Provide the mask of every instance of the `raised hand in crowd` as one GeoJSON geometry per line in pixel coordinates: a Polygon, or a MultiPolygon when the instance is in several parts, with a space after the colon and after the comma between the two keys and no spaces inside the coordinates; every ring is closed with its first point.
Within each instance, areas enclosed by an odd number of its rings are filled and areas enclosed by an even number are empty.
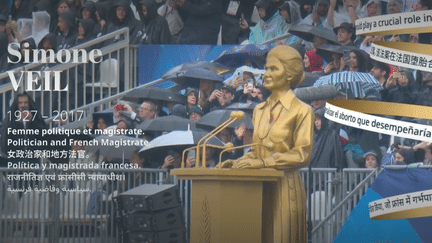
{"type": "Polygon", "coordinates": [[[191,168],[195,166],[195,156],[187,156],[186,163],[186,168],[191,168]]]}
{"type": "Polygon", "coordinates": [[[366,36],[364,39],[362,44],[366,46],[372,45],[370,44],[373,42],[375,37],[373,36],[366,36]]]}
{"type": "Polygon", "coordinates": [[[319,15],[316,9],[315,8],[312,14],[314,15],[312,15],[313,17],[313,21],[316,25],[320,25],[321,24],[321,20],[319,15]]]}
{"type": "Polygon", "coordinates": [[[18,25],[16,21],[12,20],[11,20],[7,22],[5,26],[5,30],[8,37],[10,43],[11,43],[15,42],[14,37],[11,35],[13,34],[19,43],[20,42],[24,40],[18,31],[18,25]]]}
{"type": "Polygon", "coordinates": [[[105,20],[103,19],[102,18],[99,22],[101,27],[102,30],[107,24],[105,20]]]}
{"type": "Polygon", "coordinates": [[[333,62],[329,62],[331,63],[328,63],[324,69],[324,73],[326,74],[331,73],[334,69],[335,71],[335,68],[333,62]]]}
{"type": "Polygon", "coordinates": [[[134,112],[132,108],[129,104],[125,103],[119,103],[115,106],[114,113],[114,117],[118,118],[119,117],[121,112],[126,113],[124,114],[130,115],[134,112]]]}
{"type": "Polygon", "coordinates": [[[169,2],[169,6],[173,9],[177,9],[178,5],[178,2],[175,0],[168,0],[169,2]]]}
{"type": "Polygon", "coordinates": [[[240,17],[239,23],[240,27],[245,30],[249,28],[249,26],[246,20],[242,17],[241,19],[240,17]]]}
{"type": "Polygon", "coordinates": [[[397,83],[397,79],[402,77],[400,73],[396,72],[392,74],[388,79],[385,85],[385,88],[388,89],[392,86],[396,86],[397,83]]]}
{"type": "Polygon", "coordinates": [[[243,80],[241,76],[237,76],[232,85],[233,88],[236,89],[242,84],[243,80]]]}
{"type": "Polygon", "coordinates": [[[243,93],[246,94],[252,94],[254,89],[254,86],[252,85],[246,85],[243,90],[243,93]]]}
{"type": "Polygon", "coordinates": [[[185,0],[176,0],[176,2],[177,6],[181,7],[181,5],[182,7],[185,2],[185,0]]]}
{"type": "Polygon", "coordinates": [[[171,155],[169,155],[165,157],[163,165],[160,167],[163,168],[165,169],[174,167],[174,157],[171,155]]]}
{"type": "Polygon", "coordinates": [[[220,103],[222,107],[224,103],[225,103],[222,92],[220,91],[222,90],[214,90],[210,96],[209,99],[210,102],[212,102],[216,99],[217,99],[219,103],[220,103]]]}
{"type": "Polygon", "coordinates": [[[237,138],[237,139],[241,140],[243,137],[245,133],[246,129],[246,124],[244,123],[240,123],[242,124],[238,127],[236,127],[234,131],[237,138]]]}
{"type": "Polygon", "coordinates": [[[339,70],[341,71],[345,70],[345,69],[347,65],[347,61],[350,61],[348,60],[344,57],[342,57],[340,62],[340,66],[339,70]]]}

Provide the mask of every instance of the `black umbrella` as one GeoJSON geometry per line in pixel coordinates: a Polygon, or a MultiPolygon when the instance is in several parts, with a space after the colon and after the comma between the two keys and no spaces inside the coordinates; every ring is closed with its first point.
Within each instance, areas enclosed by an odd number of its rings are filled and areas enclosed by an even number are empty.
{"type": "Polygon", "coordinates": [[[244,65],[251,64],[259,68],[263,68],[265,64],[267,54],[270,50],[276,46],[275,42],[270,44],[243,45],[234,46],[229,48],[220,54],[214,61],[223,64],[227,66],[234,67],[236,68],[244,65]]]}
{"type": "MultiPolygon", "coordinates": [[[[205,129],[214,128],[218,126],[223,123],[230,118],[230,113],[235,111],[233,110],[216,110],[211,112],[210,112],[203,116],[197,123],[197,127],[200,127],[205,129]]],[[[246,113],[245,114],[245,118],[242,120],[238,120],[233,123],[229,126],[227,127],[232,128],[238,127],[243,123],[245,123],[247,129],[253,129],[252,119],[250,115],[246,113]]]]}
{"type": "Polygon", "coordinates": [[[329,63],[333,61],[332,56],[332,54],[337,53],[343,55],[344,51],[352,51],[350,50],[357,48],[353,46],[329,45],[326,45],[324,46],[319,46],[317,49],[317,55],[321,56],[327,63],[329,63]]]}
{"type": "Polygon", "coordinates": [[[157,87],[140,87],[132,90],[127,93],[123,98],[123,99],[128,100],[134,100],[140,102],[150,99],[153,100],[166,101],[170,101],[183,104],[186,104],[186,97],[176,92],[175,92],[165,89],[157,87]]]}
{"type": "Polygon", "coordinates": [[[192,121],[188,119],[173,115],[168,116],[160,117],[153,119],[146,120],[142,123],[140,124],[135,128],[141,129],[144,131],[165,131],[184,130],[188,130],[195,129],[195,123],[192,121]]]}
{"type": "Polygon", "coordinates": [[[213,72],[205,68],[198,67],[196,68],[186,68],[186,69],[178,66],[170,70],[162,76],[162,79],[169,80],[173,81],[180,85],[185,86],[191,86],[189,82],[199,83],[200,80],[203,79],[219,82],[222,82],[224,79],[224,77],[213,72]]]}
{"type": "Polygon", "coordinates": [[[326,28],[322,28],[306,24],[298,24],[289,29],[289,33],[291,33],[307,41],[312,42],[315,35],[323,38],[334,44],[339,44],[337,38],[336,34],[333,31],[326,28]]]}
{"type": "Polygon", "coordinates": [[[232,69],[231,68],[217,62],[201,61],[194,61],[186,63],[185,63],[178,66],[170,70],[176,70],[178,71],[185,70],[193,68],[202,68],[207,69],[217,74],[223,74],[228,72],[232,69]]]}
{"type": "Polygon", "coordinates": [[[305,72],[305,79],[301,85],[299,86],[302,87],[308,87],[313,86],[316,81],[319,78],[325,75],[323,72],[305,72]]]}

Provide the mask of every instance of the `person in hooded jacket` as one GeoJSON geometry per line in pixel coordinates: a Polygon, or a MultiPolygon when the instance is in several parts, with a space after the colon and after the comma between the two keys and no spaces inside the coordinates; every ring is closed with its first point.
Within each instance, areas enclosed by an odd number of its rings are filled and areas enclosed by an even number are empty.
{"type": "MultiPolygon", "coordinates": [[[[278,7],[279,11],[279,13],[285,21],[286,23],[284,27],[284,34],[289,33],[288,31],[291,27],[295,26],[301,22],[302,20],[300,11],[300,7],[298,3],[292,0],[290,1],[286,1],[281,5],[278,7]]],[[[296,36],[291,34],[285,39],[281,40],[282,41],[277,43],[282,44],[286,44],[288,45],[293,44],[297,42],[301,42],[302,40],[296,36]]]]}
{"type": "Polygon", "coordinates": [[[45,11],[49,14],[50,18],[49,25],[49,32],[54,33],[55,33],[57,26],[58,15],[55,8],[53,8],[51,0],[39,0],[35,5],[32,12],[45,11]]]}
{"type": "Polygon", "coordinates": [[[308,14],[302,21],[301,23],[303,23],[315,26],[324,28],[323,23],[326,21],[329,7],[330,5],[330,1],[328,0],[317,0],[314,5],[312,13],[308,14]]]}
{"type": "MultiPolygon", "coordinates": [[[[76,9],[71,8],[70,4],[69,4],[68,0],[60,0],[54,5],[56,6],[55,9],[56,10],[49,14],[51,14],[50,29],[49,28],[50,33],[54,33],[57,34],[58,32],[58,18],[60,15],[60,14],[71,11],[76,15],[75,10],[76,9]]],[[[52,0],[48,0],[49,2],[52,0]]],[[[40,0],[43,1],[45,0],[40,0]]]]}
{"type": "Polygon", "coordinates": [[[396,73],[392,74],[388,79],[381,93],[383,101],[410,104],[415,104],[417,101],[417,95],[414,91],[414,78],[411,72],[405,71],[404,72],[396,73]]]}
{"type": "MultiPolygon", "coordinates": [[[[20,42],[20,45],[19,50],[22,56],[23,57],[25,56],[24,51],[28,49],[29,53],[30,60],[33,60],[33,54],[32,50],[38,49],[33,38],[30,37],[20,42]]],[[[12,69],[26,65],[25,63],[24,65],[24,58],[20,58],[20,62],[14,64],[10,62],[9,69],[12,69]]],[[[16,57],[10,57],[11,61],[15,62],[16,60],[17,62],[16,57]]]]}
{"type": "Polygon", "coordinates": [[[141,0],[137,6],[137,10],[140,16],[142,25],[141,30],[142,33],[140,43],[145,44],[171,44],[171,33],[166,19],[158,14],[157,9],[157,4],[155,0],[141,0]]]}
{"type": "Polygon", "coordinates": [[[69,11],[59,15],[58,20],[58,24],[57,24],[59,32],[57,36],[57,50],[64,49],[68,49],[75,45],[76,39],[78,36],[77,26],[76,21],[75,15],[73,12],[69,11]]]}
{"type": "Polygon", "coordinates": [[[217,0],[177,0],[178,6],[179,6],[178,11],[184,22],[184,26],[182,31],[180,34],[180,44],[211,44],[213,45],[217,44],[218,36],[222,22],[223,1],[217,0]]]}
{"type": "Polygon", "coordinates": [[[96,12],[96,7],[94,2],[89,1],[84,4],[84,5],[80,10],[80,12],[82,19],[91,19],[95,22],[97,21],[96,12]]]}
{"type": "Polygon", "coordinates": [[[325,110],[326,109],[322,108],[315,111],[314,136],[314,140],[312,150],[310,167],[315,168],[336,168],[341,169],[346,167],[344,162],[343,155],[343,151],[341,143],[338,132],[335,128],[330,125],[328,120],[324,116],[325,110]]]}
{"type": "Polygon", "coordinates": [[[76,40],[75,45],[78,45],[94,39],[95,36],[93,30],[94,30],[95,22],[90,18],[88,19],[80,19],[79,22],[78,32],[78,36],[76,40]]]}
{"type": "Polygon", "coordinates": [[[99,37],[107,33],[108,26],[109,22],[108,15],[111,4],[110,2],[97,2],[95,5],[96,10],[95,13],[97,22],[96,22],[94,30],[96,37],[99,37]]]}
{"type": "Polygon", "coordinates": [[[2,134],[1,141],[1,148],[3,152],[7,154],[9,150],[21,150],[25,151],[27,150],[31,150],[44,149],[38,146],[20,145],[16,146],[8,145],[8,139],[16,140],[26,138],[31,140],[35,139],[42,140],[41,133],[40,129],[46,129],[47,127],[40,113],[30,112],[35,110],[39,110],[36,106],[33,100],[30,95],[25,92],[16,96],[10,108],[12,114],[17,114],[17,118],[9,119],[8,115],[3,121],[3,127],[1,133],[2,134]],[[8,128],[17,129],[26,129],[39,130],[39,135],[14,135],[7,132],[8,128]],[[19,114],[23,114],[20,117],[19,114]]]}
{"type": "Polygon", "coordinates": [[[111,17],[111,21],[108,26],[107,33],[110,33],[125,27],[129,27],[129,35],[131,44],[135,44],[139,43],[141,36],[138,36],[138,34],[140,23],[135,17],[129,4],[129,1],[125,0],[122,0],[115,4],[111,7],[109,14],[111,17]]]}
{"type": "MultiPolygon", "coordinates": [[[[4,32],[0,32],[0,73],[4,72],[8,70],[9,70],[9,65],[7,61],[8,54],[7,50],[9,42],[8,39],[7,34],[4,32]]],[[[6,78],[5,80],[0,80],[0,84],[5,84],[3,83],[9,82],[6,78]]]]}
{"type": "Polygon", "coordinates": [[[248,37],[249,44],[258,44],[263,42],[274,38],[279,36],[283,34],[286,23],[282,16],[278,12],[277,5],[274,1],[260,0],[254,5],[257,7],[259,16],[261,20],[253,27],[249,28],[249,24],[244,20],[240,20],[240,27],[244,30],[249,31],[249,39],[248,37]]]}

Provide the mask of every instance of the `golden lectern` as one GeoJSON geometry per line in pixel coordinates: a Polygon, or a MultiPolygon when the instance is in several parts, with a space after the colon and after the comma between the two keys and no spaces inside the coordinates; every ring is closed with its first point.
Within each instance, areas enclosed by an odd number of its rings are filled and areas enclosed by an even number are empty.
{"type": "MultiPolygon", "coordinates": [[[[274,242],[268,238],[273,236],[273,227],[272,206],[267,204],[264,210],[263,203],[269,195],[264,196],[264,188],[271,186],[284,176],[284,172],[271,169],[245,169],[239,170],[216,168],[206,168],[205,149],[209,140],[220,131],[236,120],[244,118],[244,112],[232,112],[230,119],[208,134],[199,141],[196,147],[189,148],[196,149],[196,161],[195,168],[184,168],[184,161],[185,153],[188,149],[183,152],[183,158],[181,169],[171,169],[171,175],[176,175],[178,179],[192,180],[191,205],[191,220],[190,233],[191,243],[245,243],[274,242]],[[265,217],[263,217],[263,209],[266,213],[265,217]]],[[[226,151],[235,149],[230,143],[224,147],[226,151]]]]}
{"type": "MultiPolygon", "coordinates": [[[[190,233],[191,243],[245,243],[272,242],[272,240],[263,239],[263,235],[266,237],[273,237],[273,232],[263,232],[264,226],[268,226],[273,224],[273,218],[267,215],[263,219],[263,189],[275,182],[284,175],[283,171],[268,169],[235,170],[229,169],[189,168],[191,169],[177,169],[171,170],[171,175],[176,175],[178,179],[185,179],[192,180],[191,207],[191,220],[190,233]]],[[[266,204],[265,212],[274,212],[266,204]]],[[[265,227],[267,231],[273,229],[270,227],[265,227]]]]}

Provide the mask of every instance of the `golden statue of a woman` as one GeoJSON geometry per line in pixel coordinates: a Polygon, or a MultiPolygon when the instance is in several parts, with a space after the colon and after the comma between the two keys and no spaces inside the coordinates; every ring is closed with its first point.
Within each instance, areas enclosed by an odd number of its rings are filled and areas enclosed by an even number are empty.
{"type": "MultiPolygon", "coordinates": [[[[306,215],[306,203],[305,190],[298,169],[309,165],[312,147],[314,114],[311,108],[296,98],[290,87],[296,87],[303,82],[304,78],[302,59],[296,50],[288,46],[277,46],[268,53],[263,82],[264,87],[272,92],[269,98],[254,109],[253,120],[254,127],[253,142],[260,144],[253,148],[251,152],[236,160],[229,160],[222,163],[222,167],[230,167],[234,169],[255,168],[272,168],[285,171],[284,177],[275,185],[264,189],[263,205],[270,204],[274,205],[274,212],[265,212],[264,206],[264,217],[273,217],[273,225],[265,226],[267,234],[273,234],[274,243],[299,242],[307,242],[306,215]]],[[[268,235],[262,238],[267,239],[268,235]]]]}

